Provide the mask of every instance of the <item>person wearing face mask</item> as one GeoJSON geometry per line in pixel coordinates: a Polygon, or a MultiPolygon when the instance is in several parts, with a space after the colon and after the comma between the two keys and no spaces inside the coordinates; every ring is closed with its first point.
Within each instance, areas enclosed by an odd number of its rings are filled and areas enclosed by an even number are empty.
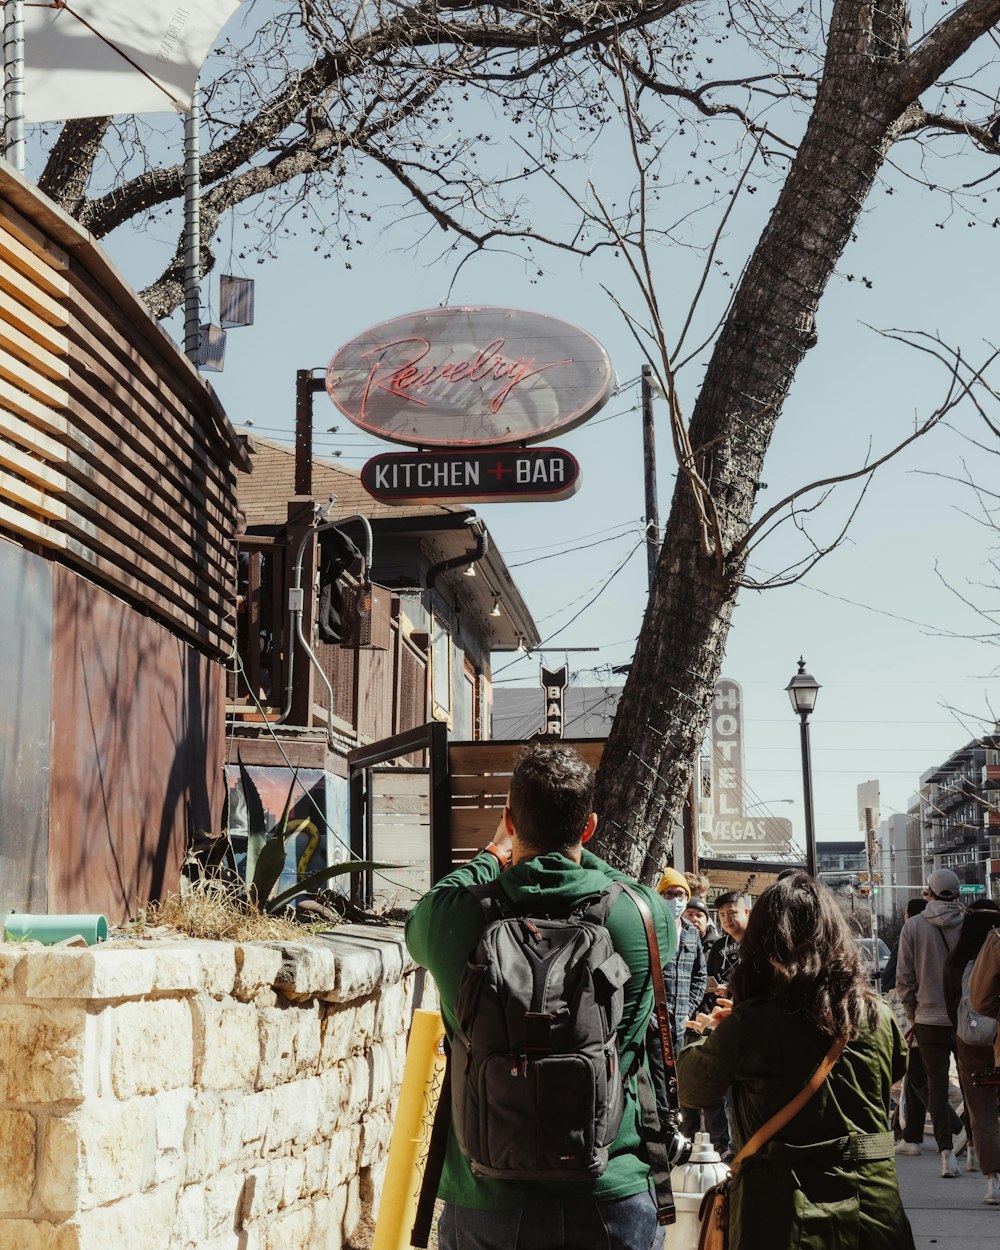
{"type": "Polygon", "coordinates": [[[674,1050],[679,1051],[683,1043],[686,1023],[697,1012],[705,992],[707,981],[707,964],[700,934],[696,926],[683,917],[691,899],[690,888],[685,876],[672,868],[667,868],[661,877],[657,889],[668,916],[676,925],[678,940],[674,956],[663,968],[665,989],[672,1020],[674,1050]]]}
{"type": "MultiPolygon", "coordinates": [[[[667,868],[656,886],[668,920],[676,927],[677,941],[673,956],[663,966],[664,989],[670,1016],[672,1046],[675,1057],[679,1054],[684,1043],[687,1022],[694,1017],[702,1002],[707,984],[707,961],[698,927],[683,917],[692,899],[691,887],[685,876],[672,868],[667,868]]],[[[667,1109],[662,1051],[657,1034],[654,1016],[647,1039],[647,1055],[661,1122],[667,1109]]],[[[665,1229],[660,1229],[651,1250],[663,1250],[665,1229]]],[[[682,1127],[686,1109],[683,1104],[683,1091],[678,1088],[681,1105],[682,1127]]]]}
{"type": "MultiPolygon", "coordinates": [[[[720,1101],[702,1109],[681,1106],[681,1127],[685,1136],[693,1140],[696,1133],[704,1127],[709,1133],[713,1146],[723,1160],[727,1161],[733,1157],[725,1101],[720,1101]]],[[[684,921],[693,925],[698,932],[706,959],[718,936],[711,924],[707,904],[694,892],[683,914],[684,921]]],[[[715,993],[708,991],[699,1005],[698,1012],[711,1013],[718,999],[715,993]]],[[[700,1034],[688,1030],[684,1040],[688,1043],[700,1034]]],[[[693,874],[687,872],[685,876],[694,891],[693,874]]]]}

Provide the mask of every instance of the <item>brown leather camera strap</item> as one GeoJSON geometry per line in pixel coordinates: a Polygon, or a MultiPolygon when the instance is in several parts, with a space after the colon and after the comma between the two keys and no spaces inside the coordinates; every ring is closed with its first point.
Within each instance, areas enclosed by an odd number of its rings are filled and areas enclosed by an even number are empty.
{"type": "Polygon", "coordinates": [[[667,1003],[657,936],[653,916],[647,902],[633,887],[623,882],[622,889],[633,900],[642,919],[650,958],[650,969],[654,998],[654,1005],[663,1057],[669,1105],[675,1110],[679,1108],[674,1050],[670,1014],[667,1003]]]}

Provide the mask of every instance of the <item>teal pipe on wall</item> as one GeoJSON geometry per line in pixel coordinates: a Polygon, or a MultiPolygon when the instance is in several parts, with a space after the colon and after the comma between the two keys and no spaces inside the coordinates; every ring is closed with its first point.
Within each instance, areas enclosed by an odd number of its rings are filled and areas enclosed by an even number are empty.
{"type": "Polygon", "coordinates": [[[84,938],[88,946],[106,940],[108,933],[107,919],[101,914],[83,915],[40,915],[9,913],[4,923],[4,940],[34,940],[49,946],[78,935],[84,938]]]}

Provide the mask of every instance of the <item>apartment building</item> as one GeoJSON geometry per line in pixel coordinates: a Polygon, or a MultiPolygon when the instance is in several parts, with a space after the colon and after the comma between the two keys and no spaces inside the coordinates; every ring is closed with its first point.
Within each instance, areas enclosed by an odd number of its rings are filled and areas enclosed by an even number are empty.
{"type": "Polygon", "coordinates": [[[1000,871],[1000,733],[995,732],[968,743],[921,777],[919,801],[924,867],[927,873],[937,868],[951,868],[963,882],[963,893],[971,897],[980,894],[997,895],[997,875],[1000,871]]]}

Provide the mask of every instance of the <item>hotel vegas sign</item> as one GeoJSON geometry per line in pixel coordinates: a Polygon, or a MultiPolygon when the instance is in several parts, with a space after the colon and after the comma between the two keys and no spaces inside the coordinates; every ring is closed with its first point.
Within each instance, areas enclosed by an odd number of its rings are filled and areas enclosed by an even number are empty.
{"type": "Polygon", "coordinates": [[[357,336],[337,352],[327,371],[327,391],[344,416],[370,434],[419,449],[405,453],[379,455],[363,466],[362,483],[375,498],[385,502],[503,502],[568,498],[579,485],[579,467],[573,455],[554,447],[528,447],[585,422],[609,400],[615,379],[611,363],[603,347],[587,332],[547,314],[497,307],[436,308],[387,321],[357,336]]]}

